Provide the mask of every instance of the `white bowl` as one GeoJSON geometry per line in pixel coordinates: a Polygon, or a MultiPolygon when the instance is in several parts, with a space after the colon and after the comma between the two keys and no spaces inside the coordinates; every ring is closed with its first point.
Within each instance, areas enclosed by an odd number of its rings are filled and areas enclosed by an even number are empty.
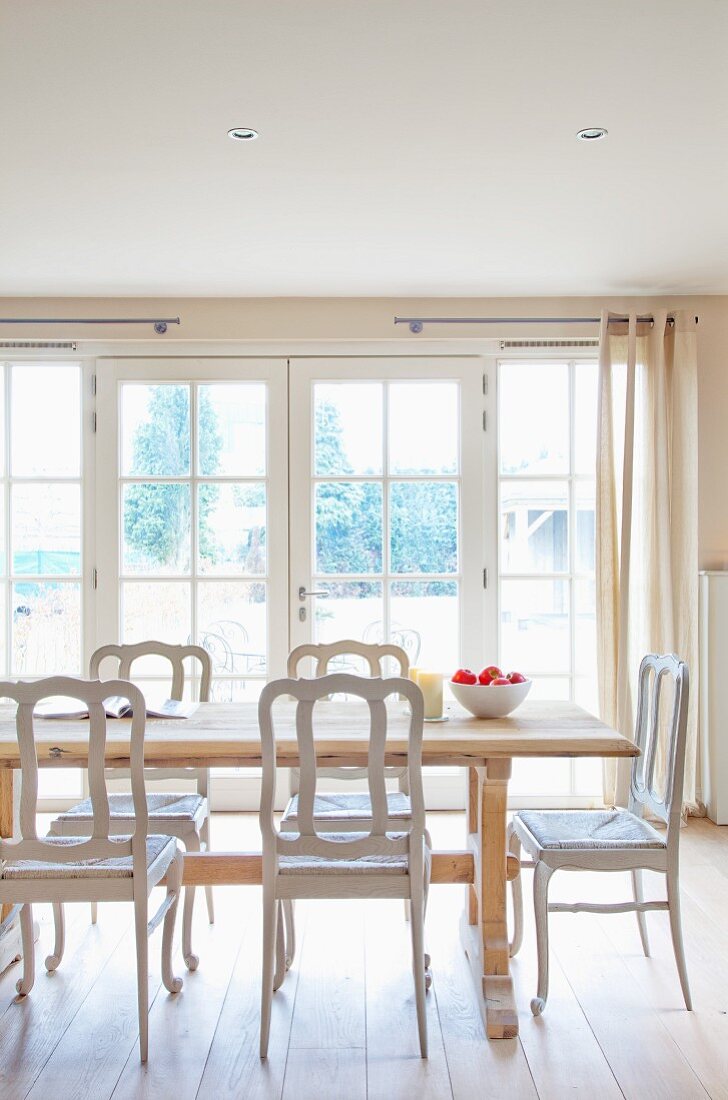
{"type": "Polygon", "coordinates": [[[531,689],[532,681],[527,680],[523,683],[504,685],[471,685],[456,683],[451,680],[447,683],[455,699],[474,716],[481,718],[499,718],[507,716],[523,702],[531,689]]]}

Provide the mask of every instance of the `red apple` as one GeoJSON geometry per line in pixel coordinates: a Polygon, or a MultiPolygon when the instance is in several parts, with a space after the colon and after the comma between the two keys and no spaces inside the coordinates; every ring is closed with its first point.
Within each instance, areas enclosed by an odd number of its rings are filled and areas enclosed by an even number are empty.
{"type": "Polygon", "coordinates": [[[485,667],[480,673],[478,679],[481,684],[486,685],[492,682],[498,677],[503,677],[503,671],[495,665],[485,667]]]}
{"type": "Polygon", "coordinates": [[[473,685],[477,683],[477,676],[469,669],[465,668],[461,668],[456,671],[452,677],[452,682],[460,684],[473,685]]]}
{"type": "Polygon", "coordinates": [[[504,676],[500,676],[492,679],[492,686],[505,685],[510,685],[511,681],[504,676]]]}
{"type": "Polygon", "coordinates": [[[507,674],[507,678],[511,684],[518,684],[527,682],[527,678],[517,671],[514,671],[507,674]]]}

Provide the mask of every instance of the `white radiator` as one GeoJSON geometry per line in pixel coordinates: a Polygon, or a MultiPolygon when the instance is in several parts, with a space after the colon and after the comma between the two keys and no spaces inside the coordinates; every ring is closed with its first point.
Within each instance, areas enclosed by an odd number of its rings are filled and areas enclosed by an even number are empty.
{"type": "Polygon", "coordinates": [[[700,573],[700,663],[699,708],[702,796],[710,819],[720,825],[728,824],[728,571],[706,571],[700,573]]]}

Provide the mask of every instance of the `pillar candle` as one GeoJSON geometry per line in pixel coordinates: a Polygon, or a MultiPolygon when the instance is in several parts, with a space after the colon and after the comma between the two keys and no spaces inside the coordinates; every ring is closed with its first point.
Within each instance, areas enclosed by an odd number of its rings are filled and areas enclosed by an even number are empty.
{"type": "Polygon", "coordinates": [[[408,673],[408,677],[413,683],[418,684],[419,668],[410,666],[408,673]]]}
{"type": "Polygon", "coordinates": [[[443,675],[436,672],[430,672],[418,671],[418,677],[417,682],[422,691],[424,699],[424,718],[441,718],[443,713],[443,675]]]}

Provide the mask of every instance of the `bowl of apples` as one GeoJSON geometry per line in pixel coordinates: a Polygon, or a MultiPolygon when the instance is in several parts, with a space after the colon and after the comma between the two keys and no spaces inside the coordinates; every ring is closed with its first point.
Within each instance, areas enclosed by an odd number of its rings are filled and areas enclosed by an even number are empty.
{"type": "Polygon", "coordinates": [[[469,669],[458,669],[449,682],[449,687],[457,702],[477,718],[502,718],[509,714],[524,701],[530,690],[532,681],[516,671],[506,674],[497,666],[491,665],[486,667],[477,675],[469,669]]]}

